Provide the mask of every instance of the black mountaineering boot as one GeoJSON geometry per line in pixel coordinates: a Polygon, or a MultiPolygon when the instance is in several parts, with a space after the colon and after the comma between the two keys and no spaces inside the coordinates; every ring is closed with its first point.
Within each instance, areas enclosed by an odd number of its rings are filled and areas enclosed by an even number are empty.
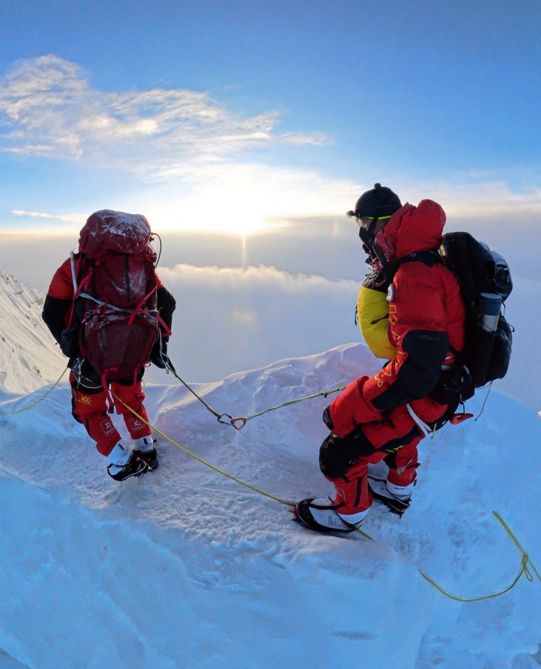
{"type": "Polygon", "coordinates": [[[111,478],[117,481],[122,481],[128,478],[141,475],[148,469],[147,463],[138,456],[135,451],[132,451],[124,464],[118,464],[111,462],[107,467],[107,472],[111,478]]]}
{"type": "Polygon", "coordinates": [[[368,510],[357,513],[350,516],[340,515],[337,510],[341,506],[333,504],[330,499],[319,499],[309,498],[298,502],[295,506],[295,514],[297,519],[303,524],[310,529],[324,533],[333,532],[349,533],[357,529],[368,513],[368,510]]]}
{"type": "Polygon", "coordinates": [[[158,466],[157,452],[155,446],[156,440],[150,436],[146,436],[135,440],[133,452],[137,454],[138,457],[146,463],[149,471],[155,470],[158,466]]]}
{"type": "Polygon", "coordinates": [[[379,502],[387,506],[390,511],[400,516],[409,508],[411,501],[411,490],[414,484],[404,487],[396,486],[388,482],[369,478],[369,486],[373,497],[379,502]]]}

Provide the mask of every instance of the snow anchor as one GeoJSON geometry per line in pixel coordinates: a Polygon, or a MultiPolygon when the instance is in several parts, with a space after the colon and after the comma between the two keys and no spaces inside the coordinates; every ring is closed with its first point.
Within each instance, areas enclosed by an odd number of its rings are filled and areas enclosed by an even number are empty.
{"type": "Polygon", "coordinates": [[[166,369],[172,373],[186,388],[190,392],[205,406],[208,411],[214,415],[219,423],[233,427],[236,430],[240,430],[245,426],[248,421],[265,414],[278,409],[301,402],[319,397],[326,397],[342,390],[346,386],[342,386],[322,391],[303,397],[290,400],[270,407],[248,416],[235,417],[228,413],[220,413],[214,409],[199,395],[179,376],[171,363],[168,359],[166,362],[166,369]]]}
{"type": "MultiPolygon", "coordinates": [[[[493,513],[522,554],[521,567],[519,572],[511,584],[498,592],[487,595],[471,598],[462,598],[451,594],[438,584],[429,576],[419,569],[417,569],[421,576],[440,593],[453,600],[461,602],[474,602],[497,597],[504,594],[514,587],[523,573],[529,581],[533,581],[532,570],[541,583],[541,575],[536,568],[512,531],[504,520],[497,512],[493,511],[493,513]]],[[[142,422],[184,453],[218,473],[227,478],[250,490],[290,508],[294,509],[296,504],[294,501],[285,499],[274,495],[235,476],[212,464],[185,447],[144,418],[136,411],[113,393],[114,398],[118,401],[142,422]]],[[[371,541],[377,540],[358,526],[355,530],[365,538],[371,541]]]]}
{"type": "Polygon", "coordinates": [[[22,413],[31,409],[41,402],[47,398],[50,394],[58,385],[62,379],[65,373],[68,369],[67,364],[60,376],[58,378],[43,395],[39,397],[28,405],[19,409],[16,409],[12,411],[5,411],[2,409],[0,409],[0,413],[10,415],[22,413]]]}

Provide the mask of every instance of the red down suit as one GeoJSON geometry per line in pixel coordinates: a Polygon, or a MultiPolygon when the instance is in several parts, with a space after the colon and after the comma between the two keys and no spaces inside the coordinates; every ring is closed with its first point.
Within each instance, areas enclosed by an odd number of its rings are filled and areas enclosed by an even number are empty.
{"type": "MultiPolygon", "coordinates": [[[[72,416],[84,425],[90,437],[95,441],[97,450],[106,457],[120,439],[120,435],[112,421],[108,409],[108,401],[110,397],[100,378],[88,361],[84,359],[77,375],[73,371],[70,375],[70,382],[72,389],[72,416]]],[[[55,272],[44,303],[43,318],[57,342],[61,344],[63,331],[68,325],[73,306],[74,290],[70,258],[68,258],[55,272]]],[[[147,425],[131,413],[130,408],[147,421],[147,414],[143,403],[145,396],[141,383],[142,371],[138,379],[130,378],[113,381],[111,385],[116,411],[122,415],[128,432],[133,439],[150,435],[151,431],[147,425]]],[[[175,301],[156,275],[157,287],[157,306],[164,321],[170,330],[175,301]]],[[[84,272],[81,254],[76,254],[75,259],[75,269],[79,283],[84,272]]],[[[70,368],[76,361],[78,353],[73,352],[65,355],[70,355],[70,368]]],[[[167,337],[164,332],[161,337],[166,341],[167,337]]]]}
{"type": "Polygon", "coordinates": [[[423,200],[416,206],[406,204],[395,212],[385,227],[376,235],[375,242],[390,264],[396,263],[398,267],[388,288],[388,338],[396,353],[377,374],[357,378],[331,403],[329,411],[333,434],[323,443],[320,452],[320,467],[325,476],[335,484],[339,501],[345,503],[340,513],[355,513],[369,507],[372,502],[367,480],[367,464],[384,459],[390,467],[388,480],[396,485],[406,486],[414,482],[418,465],[417,445],[424,435],[408,409],[430,427],[448,413],[449,407],[434,400],[430,395],[440,376],[443,363],[448,363],[464,346],[464,307],[457,280],[451,271],[440,262],[428,263],[411,259],[411,254],[426,252],[440,247],[446,216],[441,206],[430,200],[423,200]]]}

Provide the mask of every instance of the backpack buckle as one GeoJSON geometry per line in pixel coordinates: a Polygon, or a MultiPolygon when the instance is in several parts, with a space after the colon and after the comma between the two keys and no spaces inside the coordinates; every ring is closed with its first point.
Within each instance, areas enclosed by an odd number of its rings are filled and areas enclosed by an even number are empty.
{"type": "Polygon", "coordinates": [[[462,413],[454,414],[449,420],[449,422],[453,425],[457,425],[471,418],[473,418],[473,413],[464,412],[462,413]]]}

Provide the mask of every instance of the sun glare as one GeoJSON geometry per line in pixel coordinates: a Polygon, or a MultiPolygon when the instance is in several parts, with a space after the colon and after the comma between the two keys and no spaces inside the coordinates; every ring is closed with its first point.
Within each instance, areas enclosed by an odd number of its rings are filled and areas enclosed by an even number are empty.
{"type": "Polygon", "coordinates": [[[219,233],[245,237],[265,231],[268,227],[264,216],[260,213],[240,211],[233,213],[227,211],[220,213],[210,214],[206,212],[191,212],[184,207],[180,207],[168,214],[164,211],[153,213],[149,212],[148,217],[151,222],[153,229],[166,231],[208,233],[219,233]]]}
{"type": "Polygon", "coordinates": [[[171,203],[148,207],[145,212],[153,229],[167,231],[210,233],[220,233],[244,237],[262,233],[285,224],[273,220],[272,212],[266,212],[263,206],[255,197],[249,198],[245,195],[236,199],[230,195],[226,198],[222,197],[208,198],[203,202],[198,199],[181,200],[177,203],[171,203]]]}

